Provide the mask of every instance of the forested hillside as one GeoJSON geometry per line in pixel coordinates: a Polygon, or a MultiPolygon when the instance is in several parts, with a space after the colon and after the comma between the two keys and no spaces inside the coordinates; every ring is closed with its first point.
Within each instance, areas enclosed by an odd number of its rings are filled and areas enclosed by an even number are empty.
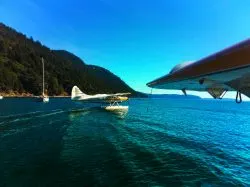
{"type": "Polygon", "coordinates": [[[0,24],[0,93],[5,94],[14,93],[15,95],[19,95],[25,93],[27,94],[40,95],[42,87],[42,68],[41,57],[43,57],[45,61],[45,73],[46,89],[49,95],[70,95],[71,89],[74,85],[76,85],[85,92],[89,94],[99,93],[131,92],[134,96],[139,94],[130,87],[118,77],[109,71],[99,66],[88,65],[79,58],[69,52],[62,50],[52,50],[42,44],[38,41],[34,41],[32,37],[28,38],[23,34],[18,32],[11,28],[1,23],[0,24]]]}

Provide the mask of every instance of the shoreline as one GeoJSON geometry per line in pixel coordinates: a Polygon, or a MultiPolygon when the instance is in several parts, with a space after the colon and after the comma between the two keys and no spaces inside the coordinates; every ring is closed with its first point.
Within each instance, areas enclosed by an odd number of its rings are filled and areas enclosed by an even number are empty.
{"type": "MultiPolygon", "coordinates": [[[[4,98],[39,98],[42,96],[8,96],[0,95],[1,96],[4,98]]],[[[72,96],[48,96],[46,97],[53,98],[69,98],[72,96]]]]}
{"type": "MultiPolygon", "coordinates": [[[[12,93],[1,93],[0,91],[0,96],[2,96],[4,98],[39,98],[42,96],[40,95],[35,95],[27,93],[20,94],[12,93]]],[[[47,97],[51,98],[68,98],[72,96],[66,95],[61,95],[55,96],[57,95],[54,95],[50,96],[47,97]]]]}

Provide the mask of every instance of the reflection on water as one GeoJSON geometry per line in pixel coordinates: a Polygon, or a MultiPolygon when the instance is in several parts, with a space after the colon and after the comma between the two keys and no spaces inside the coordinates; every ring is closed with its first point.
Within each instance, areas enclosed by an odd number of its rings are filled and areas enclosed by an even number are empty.
{"type": "Polygon", "coordinates": [[[119,119],[123,119],[127,116],[128,112],[128,110],[124,110],[112,111],[112,112],[104,110],[106,111],[104,112],[111,113],[109,114],[113,115],[119,119]]]}

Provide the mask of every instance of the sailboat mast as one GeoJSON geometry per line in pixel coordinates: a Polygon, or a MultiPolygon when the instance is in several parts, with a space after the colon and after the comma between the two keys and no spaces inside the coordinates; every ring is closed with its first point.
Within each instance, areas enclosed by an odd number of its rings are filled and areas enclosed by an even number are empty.
{"type": "Polygon", "coordinates": [[[44,60],[42,56],[42,60],[43,72],[43,83],[42,94],[44,97],[44,60]]]}

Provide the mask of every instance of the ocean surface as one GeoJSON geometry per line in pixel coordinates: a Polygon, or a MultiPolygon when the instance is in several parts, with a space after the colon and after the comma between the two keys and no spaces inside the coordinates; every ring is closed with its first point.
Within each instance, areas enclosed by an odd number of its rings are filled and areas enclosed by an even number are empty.
{"type": "Polygon", "coordinates": [[[28,187],[43,186],[119,186],[246,186],[250,186],[250,102],[237,104],[233,101],[198,100],[142,99],[130,99],[129,104],[130,108],[126,116],[121,116],[104,111],[91,104],[86,103],[82,104],[73,103],[68,99],[52,99],[46,104],[37,102],[33,99],[2,99],[0,103],[0,186],[28,187]]]}

